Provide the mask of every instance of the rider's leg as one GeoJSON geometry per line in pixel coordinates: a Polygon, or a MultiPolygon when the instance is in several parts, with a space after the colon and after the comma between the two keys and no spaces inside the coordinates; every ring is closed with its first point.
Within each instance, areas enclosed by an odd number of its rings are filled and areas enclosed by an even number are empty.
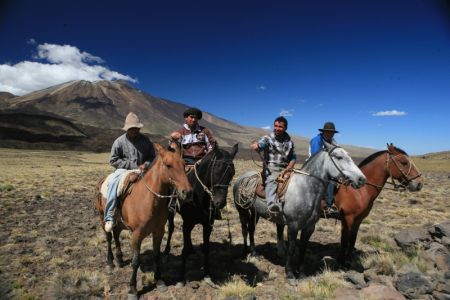
{"type": "Polygon", "coordinates": [[[265,185],[266,183],[265,190],[267,203],[269,211],[275,212],[279,212],[281,209],[278,203],[277,202],[277,193],[276,195],[277,185],[276,178],[278,177],[279,173],[280,172],[271,171],[271,173],[267,175],[265,185]]]}
{"type": "Polygon", "coordinates": [[[104,215],[105,227],[106,232],[111,232],[112,227],[113,223],[113,210],[116,205],[117,197],[117,190],[121,175],[127,170],[123,169],[117,169],[113,174],[109,180],[108,183],[107,194],[107,198],[104,215]]]}

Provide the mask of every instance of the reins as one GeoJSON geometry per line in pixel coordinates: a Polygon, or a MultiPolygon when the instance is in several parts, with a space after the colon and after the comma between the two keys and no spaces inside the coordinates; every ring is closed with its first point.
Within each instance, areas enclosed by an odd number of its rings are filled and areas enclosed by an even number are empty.
{"type": "Polygon", "coordinates": [[[385,170],[389,173],[388,180],[390,177],[391,181],[386,180],[385,184],[389,184],[394,187],[389,187],[377,185],[367,182],[365,184],[375,187],[380,193],[383,188],[395,191],[404,192],[407,188],[407,184],[416,178],[421,177],[421,173],[418,173],[416,176],[409,178],[408,177],[413,167],[413,163],[406,155],[401,153],[394,155],[388,151],[386,151],[387,156],[386,161],[385,170]],[[409,169],[406,173],[400,167],[394,158],[401,155],[405,156],[408,161],[409,165],[409,169]],[[403,176],[405,178],[401,181],[399,181],[399,184],[396,183],[391,171],[390,166],[391,160],[403,176]]]}

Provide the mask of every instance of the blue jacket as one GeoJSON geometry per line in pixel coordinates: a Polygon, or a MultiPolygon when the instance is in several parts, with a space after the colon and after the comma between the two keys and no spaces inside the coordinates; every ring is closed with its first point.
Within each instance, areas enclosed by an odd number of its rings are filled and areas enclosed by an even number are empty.
{"type": "MultiPolygon", "coordinates": [[[[321,132],[319,134],[310,140],[309,155],[309,157],[313,156],[315,154],[323,149],[324,149],[324,144],[323,142],[324,138],[321,132]]],[[[336,141],[333,139],[331,142],[332,144],[337,145],[336,141]]]]}

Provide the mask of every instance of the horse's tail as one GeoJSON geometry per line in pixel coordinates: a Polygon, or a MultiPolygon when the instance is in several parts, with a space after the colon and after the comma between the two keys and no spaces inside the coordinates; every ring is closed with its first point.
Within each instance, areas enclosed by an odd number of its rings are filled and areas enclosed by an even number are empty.
{"type": "Polygon", "coordinates": [[[101,178],[100,179],[97,183],[95,189],[95,193],[93,199],[93,205],[95,212],[100,214],[103,215],[102,198],[101,188],[103,183],[107,177],[108,176],[105,176],[101,178]]]}
{"type": "Polygon", "coordinates": [[[235,206],[238,208],[238,211],[243,210],[247,210],[253,205],[255,198],[255,192],[259,177],[259,173],[255,171],[249,171],[238,178],[235,182],[233,186],[233,193],[235,206]]]}

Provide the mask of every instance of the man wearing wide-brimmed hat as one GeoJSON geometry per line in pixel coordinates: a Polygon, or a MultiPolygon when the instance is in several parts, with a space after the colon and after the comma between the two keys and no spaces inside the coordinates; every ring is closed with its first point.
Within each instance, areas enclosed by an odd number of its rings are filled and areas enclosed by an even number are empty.
{"type": "MultiPolygon", "coordinates": [[[[334,145],[338,145],[334,139],[334,134],[340,132],[335,129],[335,124],[332,122],[326,122],[321,130],[319,129],[320,133],[316,136],[310,140],[309,157],[313,156],[320,151],[325,149],[324,139],[328,143],[334,145]]],[[[339,213],[336,208],[333,204],[334,198],[334,192],[335,186],[334,182],[330,181],[329,180],[328,184],[325,197],[326,201],[328,207],[326,213],[331,216],[340,214],[339,213]]]]}
{"type": "Polygon", "coordinates": [[[110,164],[116,169],[108,183],[107,199],[104,218],[105,224],[105,231],[110,232],[113,226],[113,215],[112,211],[116,204],[117,196],[117,189],[120,177],[127,170],[138,169],[143,172],[150,166],[155,157],[155,152],[153,144],[148,137],[140,133],[140,129],[144,126],[140,121],[138,117],[135,113],[131,112],[126,117],[123,129],[126,132],[115,140],[112,146],[110,160],[110,164]]]}

